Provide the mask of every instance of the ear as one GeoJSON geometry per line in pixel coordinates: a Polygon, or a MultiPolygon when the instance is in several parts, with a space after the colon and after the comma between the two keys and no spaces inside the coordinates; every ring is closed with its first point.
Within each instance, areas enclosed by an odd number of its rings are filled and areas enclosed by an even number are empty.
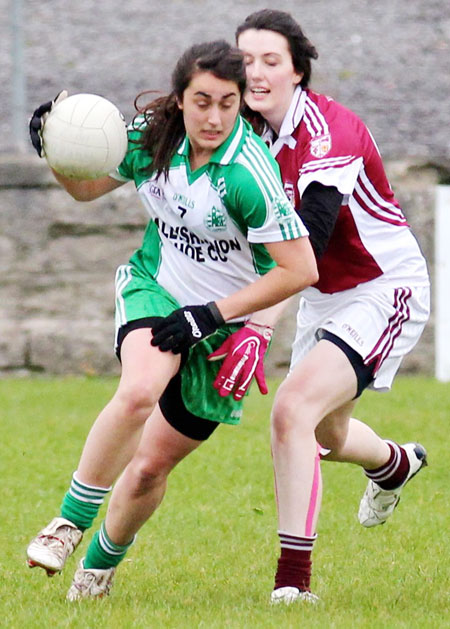
{"type": "Polygon", "coordinates": [[[303,78],[304,74],[305,73],[295,73],[294,76],[294,85],[299,85],[303,78]]]}
{"type": "Polygon", "coordinates": [[[180,110],[183,110],[183,102],[177,97],[176,96],[176,101],[177,105],[180,110]]]}

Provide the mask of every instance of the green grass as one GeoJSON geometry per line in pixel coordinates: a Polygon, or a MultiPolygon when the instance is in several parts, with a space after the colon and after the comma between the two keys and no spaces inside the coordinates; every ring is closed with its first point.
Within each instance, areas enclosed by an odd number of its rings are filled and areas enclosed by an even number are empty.
{"type": "MultiPolygon", "coordinates": [[[[262,398],[255,390],[247,401],[243,425],[223,428],[172,472],[165,501],[150,522],[140,531],[137,542],[118,571],[110,598],[71,605],[64,600],[77,560],[71,557],[64,573],[49,580],[41,570],[28,570],[24,561],[27,542],[57,512],[90,425],[115,388],[115,379],[0,379],[0,407],[2,431],[0,470],[2,489],[0,504],[0,627],[50,628],[249,628],[433,628],[449,627],[449,471],[447,438],[450,409],[450,387],[430,379],[400,377],[389,395],[364,394],[357,413],[383,436],[401,441],[418,439],[428,448],[430,465],[406,490],[396,514],[385,526],[367,530],[359,525],[355,516],[366,479],[356,466],[323,463],[324,498],[314,559],[313,588],[322,600],[318,606],[269,607],[268,602],[278,552],[268,429],[271,395],[262,398]]],[[[91,536],[87,535],[76,558],[80,558],[91,536]]]]}

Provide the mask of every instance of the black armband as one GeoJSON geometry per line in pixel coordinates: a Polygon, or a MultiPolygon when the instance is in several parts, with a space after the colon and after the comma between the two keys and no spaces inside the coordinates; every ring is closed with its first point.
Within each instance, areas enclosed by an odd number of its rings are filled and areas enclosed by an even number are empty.
{"type": "Polygon", "coordinates": [[[302,220],[310,233],[309,237],[315,254],[317,259],[321,258],[326,249],[334,228],[342,204],[343,196],[335,186],[326,186],[318,182],[314,182],[308,185],[302,196],[299,214],[302,220]]]}

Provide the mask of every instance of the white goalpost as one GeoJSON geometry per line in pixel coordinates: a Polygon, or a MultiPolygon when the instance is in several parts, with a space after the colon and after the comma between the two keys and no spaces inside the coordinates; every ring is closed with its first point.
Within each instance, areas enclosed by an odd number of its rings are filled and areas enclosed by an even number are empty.
{"type": "Polygon", "coordinates": [[[438,185],[436,195],[435,224],[435,275],[434,294],[435,303],[434,307],[435,315],[435,377],[442,382],[450,382],[450,185],[438,185]]]}

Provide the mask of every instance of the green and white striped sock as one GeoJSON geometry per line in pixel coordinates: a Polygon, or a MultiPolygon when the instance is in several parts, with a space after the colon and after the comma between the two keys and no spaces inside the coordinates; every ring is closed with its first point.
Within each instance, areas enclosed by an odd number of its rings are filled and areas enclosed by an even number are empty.
{"type": "Polygon", "coordinates": [[[136,536],[126,545],[120,545],[113,543],[107,534],[104,521],[99,531],[96,532],[88,548],[84,561],[84,569],[106,569],[117,566],[121,562],[130,546],[134,543],[136,536]]]}
{"type": "Polygon", "coordinates": [[[65,495],[61,507],[61,516],[74,523],[82,532],[91,526],[106,496],[112,487],[105,488],[88,485],[78,480],[76,471],[73,475],[69,491],[65,495]]]}

